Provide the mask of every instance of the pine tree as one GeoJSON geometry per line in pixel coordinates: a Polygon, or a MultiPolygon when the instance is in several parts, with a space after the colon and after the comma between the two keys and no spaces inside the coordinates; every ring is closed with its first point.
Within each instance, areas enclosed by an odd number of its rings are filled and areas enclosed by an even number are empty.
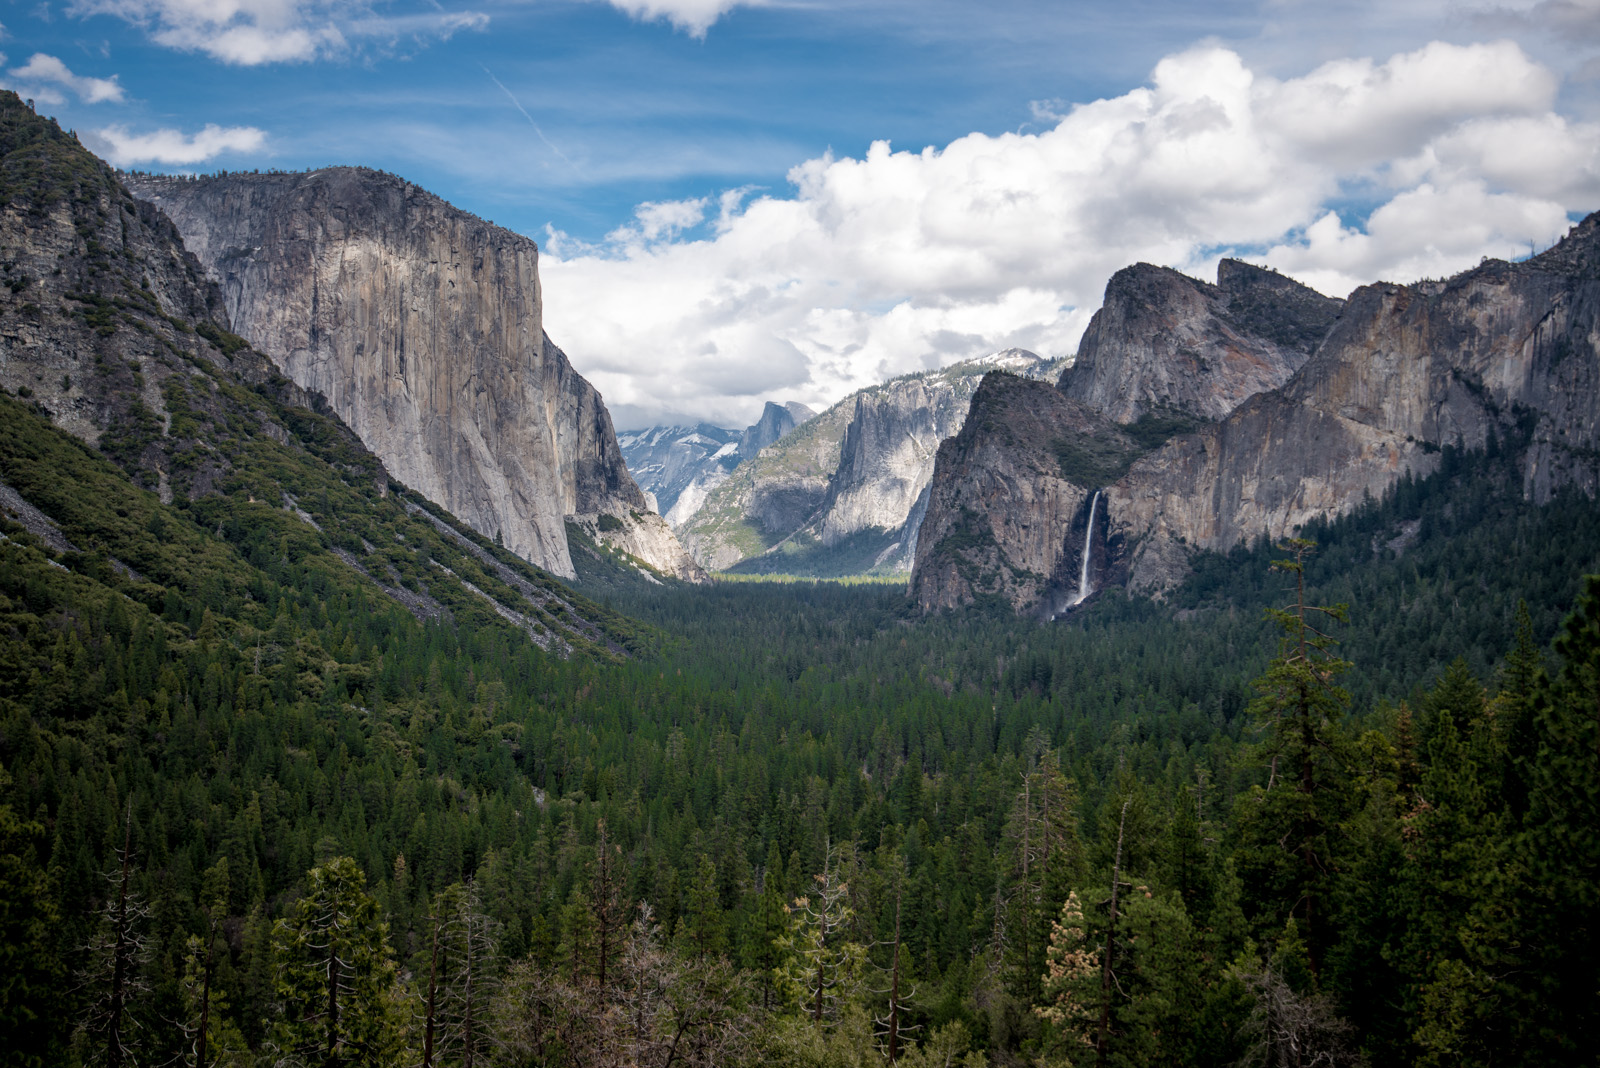
{"type": "Polygon", "coordinates": [[[1277,546],[1291,557],[1273,562],[1273,569],[1295,576],[1295,599],[1287,608],[1268,608],[1268,616],[1283,630],[1279,653],[1255,684],[1261,695],[1250,706],[1265,735],[1260,750],[1267,767],[1267,784],[1242,800],[1246,861],[1270,906],[1296,918],[1308,946],[1313,973],[1318,969],[1323,947],[1332,941],[1333,931],[1325,928],[1323,910],[1337,860],[1338,834],[1353,802],[1346,762],[1347,740],[1339,724],[1350,695],[1334,681],[1351,665],[1333,654],[1335,640],[1315,625],[1319,616],[1339,623],[1348,619],[1345,605],[1316,606],[1306,603],[1305,562],[1316,546],[1306,539],[1292,539],[1277,546]]]}
{"type": "Polygon", "coordinates": [[[833,1020],[852,999],[864,965],[864,947],[848,939],[854,914],[849,902],[849,887],[834,849],[827,849],[825,869],[814,876],[813,894],[796,898],[790,910],[791,931],[778,945],[790,959],[786,983],[802,1012],[820,1029],[825,1019],[833,1020]]]}
{"type": "Polygon", "coordinates": [[[1562,665],[1555,678],[1537,687],[1532,710],[1534,757],[1527,766],[1528,806],[1516,844],[1518,864],[1527,874],[1520,906],[1527,980],[1507,984],[1517,998],[1521,1057],[1551,1065],[1590,1063],[1600,1025],[1600,836],[1595,831],[1600,825],[1600,575],[1591,575],[1554,645],[1562,665]]]}
{"type": "Polygon", "coordinates": [[[366,892],[365,877],[350,857],[336,857],[307,872],[305,894],[275,929],[274,946],[278,967],[276,987],[283,1006],[283,1016],[276,1029],[273,1045],[294,1062],[333,1068],[344,1065],[377,1066],[389,1064],[398,1035],[391,994],[395,968],[378,902],[366,892]]]}

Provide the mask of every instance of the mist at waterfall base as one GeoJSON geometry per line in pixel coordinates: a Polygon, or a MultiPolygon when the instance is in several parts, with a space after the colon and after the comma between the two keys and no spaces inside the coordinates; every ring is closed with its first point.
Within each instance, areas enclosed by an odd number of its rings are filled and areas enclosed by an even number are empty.
{"type": "Polygon", "coordinates": [[[1093,496],[1087,523],[1081,557],[1079,582],[1077,590],[1063,606],[1052,613],[1050,619],[1055,620],[1064,612],[1081,604],[1094,592],[1091,577],[1092,538],[1100,493],[1097,489],[1093,496]]]}

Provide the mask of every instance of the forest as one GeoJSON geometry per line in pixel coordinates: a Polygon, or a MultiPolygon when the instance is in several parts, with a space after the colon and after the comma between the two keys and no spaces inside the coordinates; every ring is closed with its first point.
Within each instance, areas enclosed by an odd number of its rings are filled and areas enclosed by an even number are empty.
{"type": "MultiPolygon", "coordinates": [[[[925,618],[896,585],[742,581],[700,587],[646,583],[590,546],[556,615],[584,617],[561,650],[462,596],[451,613],[419,619],[355,570],[337,550],[420,590],[430,553],[464,575],[473,564],[393,488],[276,452],[242,453],[215,496],[165,505],[19,399],[0,396],[0,472],[77,546],[63,551],[17,522],[0,521],[0,1061],[16,1065],[880,1065],[1588,1065],[1600,1046],[1600,577],[1600,529],[1593,500],[1571,493],[1536,507],[1521,499],[1515,443],[1446,456],[1441,470],[1288,541],[1195,558],[1191,579],[1159,601],[1108,589],[1063,621],[1041,626],[989,605],[925,618]],[[308,521],[258,502],[288,483],[308,521]]],[[[335,448],[308,416],[290,427],[309,455],[335,448]]]]}

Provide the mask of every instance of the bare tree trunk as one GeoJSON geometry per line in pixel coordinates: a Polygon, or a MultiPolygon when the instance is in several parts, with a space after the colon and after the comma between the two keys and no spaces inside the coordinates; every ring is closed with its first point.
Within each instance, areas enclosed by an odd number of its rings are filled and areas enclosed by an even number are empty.
{"type": "Polygon", "coordinates": [[[109,1014],[107,1061],[108,1068],[121,1068],[125,1051],[122,1031],[129,977],[127,973],[128,965],[126,948],[129,936],[128,923],[128,895],[131,859],[131,813],[132,799],[130,795],[125,818],[125,837],[122,852],[118,904],[113,919],[114,929],[112,983],[109,1014]]]}
{"type": "Polygon", "coordinates": [[[900,962],[901,912],[902,889],[897,883],[896,892],[896,910],[892,965],[892,974],[890,998],[890,1013],[888,1027],[888,1060],[892,1066],[898,1059],[900,962]]]}
{"type": "Polygon", "coordinates": [[[338,1010],[338,956],[335,945],[330,945],[327,968],[328,988],[327,1014],[326,1021],[326,1065],[337,1066],[338,1010]]]}
{"type": "Polygon", "coordinates": [[[441,919],[438,914],[437,904],[435,904],[434,926],[431,952],[429,984],[426,1007],[422,1068],[432,1068],[432,1060],[436,1019],[436,1005],[441,919]]]}
{"type": "Polygon", "coordinates": [[[207,1049],[210,1003],[210,991],[213,967],[213,948],[216,928],[215,917],[208,917],[206,951],[203,978],[201,1011],[196,1056],[196,1068],[207,1068],[207,1049]]]}
{"type": "Polygon", "coordinates": [[[475,1051],[474,1012],[475,949],[473,922],[475,918],[469,915],[467,925],[464,950],[466,962],[465,985],[464,1068],[473,1068],[475,1051]]]}
{"type": "Polygon", "coordinates": [[[1105,940],[1102,965],[1102,1001],[1096,1046],[1097,1064],[1104,1068],[1107,1058],[1109,1023],[1113,980],[1112,965],[1115,926],[1118,918],[1118,903],[1120,884],[1120,865],[1127,808],[1131,802],[1124,800],[1119,821],[1119,830],[1111,883],[1110,908],[1105,940]]]}

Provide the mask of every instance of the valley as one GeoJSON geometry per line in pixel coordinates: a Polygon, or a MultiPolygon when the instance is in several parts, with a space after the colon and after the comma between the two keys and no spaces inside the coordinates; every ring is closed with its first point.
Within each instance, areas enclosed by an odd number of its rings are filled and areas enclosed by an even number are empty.
{"type": "Polygon", "coordinates": [[[1269,270],[1221,258],[1216,285],[1145,263],[1115,272],[1074,359],[1010,348],[860,389],[819,411],[774,395],[745,429],[683,422],[617,432],[601,395],[545,333],[537,247],[395,176],[361,168],[183,177],[120,174],[10,91],[0,98],[0,961],[0,1063],[22,1065],[879,1066],[1592,1064],[1600,972],[1600,511],[1597,217],[1543,253],[1413,285],[1372,284],[1336,301],[1269,270]]]}

